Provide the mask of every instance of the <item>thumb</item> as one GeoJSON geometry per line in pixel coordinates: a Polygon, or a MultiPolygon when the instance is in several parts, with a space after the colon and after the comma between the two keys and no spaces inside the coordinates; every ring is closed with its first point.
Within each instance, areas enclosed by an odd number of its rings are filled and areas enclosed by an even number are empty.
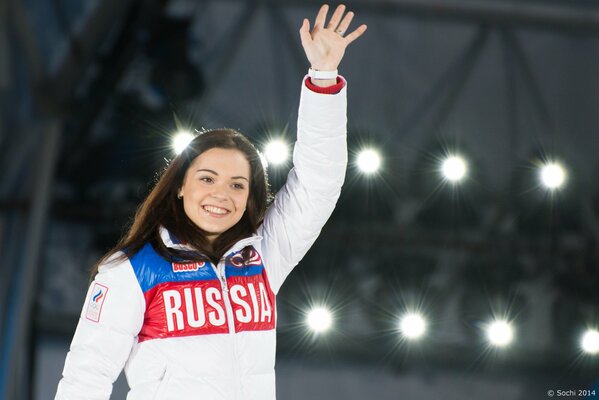
{"type": "Polygon", "coordinates": [[[309,20],[305,18],[303,21],[302,25],[299,32],[302,45],[304,45],[312,40],[310,33],[310,25],[309,20]]]}

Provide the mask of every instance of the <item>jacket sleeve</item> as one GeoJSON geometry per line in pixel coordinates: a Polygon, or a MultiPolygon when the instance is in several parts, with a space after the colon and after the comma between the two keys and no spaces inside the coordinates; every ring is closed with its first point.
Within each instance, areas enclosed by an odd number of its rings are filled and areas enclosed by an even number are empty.
{"type": "Polygon", "coordinates": [[[137,335],[142,326],[145,309],[145,302],[143,294],[128,260],[121,262],[108,262],[101,266],[98,273],[89,288],[77,328],[67,355],[62,378],[58,385],[56,400],[78,400],[87,399],[92,400],[109,399],[114,381],[117,379],[129,356],[137,335]]]}
{"type": "Polygon", "coordinates": [[[287,182],[277,194],[273,203],[267,211],[263,222],[257,233],[263,237],[262,246],[262,254],[272,290],[277,293],[286,277],[303,257],[315,241],[324,225],[332,213],[339,197],[345,174],[347,163],[346,124],[347,126],[346,107],[346,83],[338,94],[322,94],[311,91],[304,83],[302,87],[298,119],[297,141],[294,148],[293,159],[294,166],[288,175],[287,182]]]}

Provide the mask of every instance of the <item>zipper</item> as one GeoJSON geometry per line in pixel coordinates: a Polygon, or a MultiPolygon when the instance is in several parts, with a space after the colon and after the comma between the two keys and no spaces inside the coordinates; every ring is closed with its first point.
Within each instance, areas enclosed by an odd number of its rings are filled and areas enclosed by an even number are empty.
{"type": "Polygon", "coordinates": [[[241,399],[240,395],[242,382],[237,361],[239,359],[237,342],[236,338],[235,323],[233,311],[229,296],[229,290],[226,278],[225,262],[223,258],[218,264],[216,268],[217,275],[221,283],[223,298],[228,322],[229,334],[233,343],[233,359],[231,360],[234,376],[238,376],[238,381],[235,390],[235,399],[241,399]]]}
{"type": "Polygon", "coordinates": [[[229,333],[233,343],[233,359],[232,361],[233,375],[237,377],[237,383],[235,389],[235,399],[243,399],[242,387],[243,381],[239,367],[238,361],[239,357],[239,351],[236,334],[233,310],[229,296],[229,290],[226,278],[226,269],[225,262],[226,256],[239,250],[262,239],[263,238],[257,235],[242,240],[238,242],[228,250],[224,254],[223,258],[219,262],[216,268],[217,275],[221,283],[224,302],[228,321],[229,333]]]}
{"type": "Polygon", "coordinates": [[[225,265],[223,260],[221,260],[216,267],[214,267],[216,273],[221,285],[221,291],[227,317],[227,321],[230,335],[235,333],[235,328],[233,314],[233,309],[230,301],[229,294],[229,290],[226,278],[225,269],[225,265]]]}

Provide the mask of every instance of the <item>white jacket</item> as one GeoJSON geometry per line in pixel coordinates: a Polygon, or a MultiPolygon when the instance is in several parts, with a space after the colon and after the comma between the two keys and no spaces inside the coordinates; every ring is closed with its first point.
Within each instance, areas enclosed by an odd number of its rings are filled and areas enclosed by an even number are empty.
{"type": "MultiPolygon", "coordinates": [[[[124,367],[130,390],[127,400],[266,400],[275,399],[275,367],[276,314],[275,295],[290,272],[312,245],[334,208],[344,179],[347,161],[346,136],[346,86],[336,95],[319,94],[312,91],[303,83],[298,120],[298,132],[293,157],[294,165],[284,186],[277,194],[256,234],[239,242],[229,250],[217,266],[208,263],[172,264],[159,257],[149,244],[125,262],[109,261],[102,265],[90,287],[70,349],[56,396],[57,400],[109,399],[113,384],[124,367]],[[252,245],[253,253],[249,264],[241,265],[239,251],[252,245]]],[[[181,246],[163,229],[160,235],[167,246],[181,246]]]]}

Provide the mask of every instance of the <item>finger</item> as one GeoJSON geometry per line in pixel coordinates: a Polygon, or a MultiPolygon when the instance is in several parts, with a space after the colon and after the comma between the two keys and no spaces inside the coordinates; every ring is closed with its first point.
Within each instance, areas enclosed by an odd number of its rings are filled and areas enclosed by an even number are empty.
{"type": "Polygon", "coordinates": [[[346,46],[350,44],[352,42],[357,39],[367,30],[367,25],[363,24],[345,37],[346,41],[346,46]]]}
{"type": "Polygon", "coordinates": [[[307,43],[312,40],[310,33],[310,25],[309,20],[305,18],[299,32],[300,33],[300,37],[302,44],[303,45],[307,43]]]}
{"type": "Polygon", "coordinates": [[[354,16],[354,13],[350,11],[344,17],[340,23],[336,30],[336,32],[342,35],[346,32],[354,16]]]}
{"type": "Polygon", "coordinates": [[[322,28],[326,19],[326,16],[329,8],[327,4],[324,4],[319,10],[319,11],[315,20],[314,26],[315,30],[317,28],[322,28]]]}
{"type": "Polygon", "coordinates": [[[337,27],[345,10],[345,5],[342,4],[337,7],[332,16],[327,27],[327,29],[336,30],[337,27]]]}

